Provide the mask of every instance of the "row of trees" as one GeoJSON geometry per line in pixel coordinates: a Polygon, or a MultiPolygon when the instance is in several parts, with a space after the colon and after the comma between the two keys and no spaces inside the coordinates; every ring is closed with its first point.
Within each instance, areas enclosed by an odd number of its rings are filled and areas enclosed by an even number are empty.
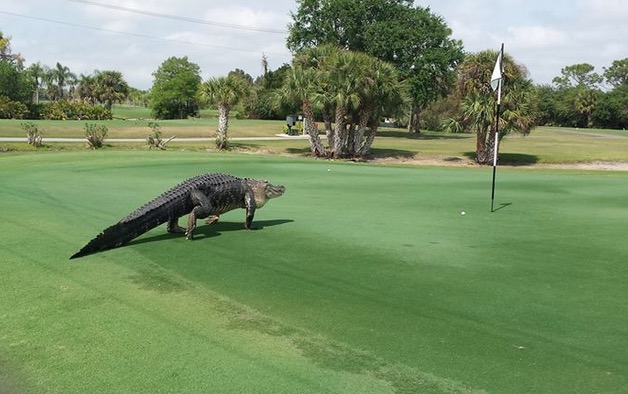
{"type": "MultiPolygon", "coordinates": [[[[456,67],[464,57],[461,42],[450,38],[451,31],[440,17],[433,14],[428,9],[414,6],[412,0],[300,0],[291,25],[287,45],[295,55],[292,63],[273,72],[267,69],[267,63],[263,59],[264,75],[256,81],[244,74],[235,72],[224,78],[215,78],[203,83],[196,78],[194,84],[200,86],[200,98],[213,101],[222,110],[219,123],[218,146],[225,146],[224,137],[228,118],[223,116],[244,96],[243,108],[250,115],[262,117],[286,116],[285,110],[299,107],[305,118],[306,131],[310,134],[312,153],[317,156],[362,156],[368,154],[382,116],[404,117],[403,111],[407,109],[408,127],[411,132],[419,132],[419,115],[429,103],[446,94],[456,77],[456,67]],[[324,149],[316,130],[312,129],[317,119],[323,119],[327,133],[328,149],[324,149]]],[[[154,88],[162,85],[160,75],[173,75],[158,70],[151,94],[153,104],[164,103],[177,103],[180,108],[195,109],[182,98],[172,99],[167,92],[154,88]]],[[[194,76],[195,67],[185,66],[186,70],[194,76]]]]}
{"type": "Polygon", "coordinates": [[[241,110],[248,106],[255,109],[248,97],[262,97],[272,109],[288,108],[302,112],[305,120],[305,130],[310,137],[312,155],[339,157],[368,155],[382,116],[402,115],[410,96],[407,83],[402,80],[399,72],[393,65],[361,52],[349,51],[328,44],[302,50],[294,59],[292,65],[282,68],[280,84],[274,84],[275,75],[268,71],[255,83],[251,77],[240,71],[235,71],[224,77],[211,78],[204,82],[200,79],[198,66],[183,58],[172,57],[164,62],[157,71],[151,94],[151,106],[155,115],[176,118],[196,115],[200,107],[207,104],[216,106],[219,110],[218,130],[216,143],[219,148],[226,148],[228,144],[228,121],[230,112],[234,106],[242,103],[241,110]],[[324,147],[315,124],[319,117],[323,120],[327,131],[328,149],[324,147]]]}
{"type": "Polygon", "coordinates": [[[318,156],[329,155],[336,157],[369,155],[382,116],[398,116],[402,114],[400,110],[410,103],[408,84],[400,79],[400,73],[393,65],[361,52],[347,51],[331,45],[322,45],[302,50],[295,58],[292,66],[286,77],[284,86],[277,93],[277,100],[301,103],[305,121],[306,132],[310,135],[311,149],[312,153],[318,156]],[[328,140],[329,152],[325,151],[318,137],[318,132],[315,128],[315,110],[319,111],[324,121],[328,140]]]}
{"type": "Polygon", "coordinates": [[[35,118],[46,115],[62,118],[69,114],[103,113],[98,110],[92,110],[89,106],[103,106],[106,112],[110,112],[112,105],[117,102],[122,102],[138,91],[130,88],[119,71],[95,71],[91,74],[78,76],[67,67],[57,62],[54,67],[49,67],[38,62],[25,67],[22,56],[11,51],[10,39],[4,36],[0,30],[0,96],[3,102],[8,103],[5,108],[15,108],[3,117],[26,117],[35,118]],[[44,106],[39,106],[41,101],[63,103],[44,106]],[[63,114],[58,114],[57,109],[62,109],[63,114]]]}
{"type": "Polygon", "coordinates": [[[624,129],[628,126],[628,58],[614,61],[610,67],[604,69],[603,75],[596,73],[594,67],[587,63],[578,64],[562,68],[561,75],[553,79],[553,85],[545,85],[537,87],[539,98],[538,114],[539,122],[543,124],[574,127],[594,127],[624,129]],[[611,87],[607,91],[603,90],[602,86],[611,87]]]}
{"type": "MultiPolygon", "coordinates": [[[[382,117],[393,117],[410,132],[419,132],[421,128],[475,133],[477,137],[477,162],[486,163],[493,143],[490,138],[495,112],[495,96],[490,90],[488,82],[498,52],[464,53],[461,41],[451,39],[451,31],[442,18],[408,0],[297,0],[298,10],[293,13],[286,45],[294,54],[293,62],[271,71],[266,58],[262,59],[263,74],[255,80],[239,68],[225,76],[202,81],[199,66],[184,58],[169,58],[154,72],[154,83],[149,95],[153,116],[162,119],[196,117],[203,106],[212,105],[221,110],[216,145],[226,148],[229,113],[234,107],[241,116],[268,119],[283,119],[287,114],[298,112],[304,114],[306,131],[310,136],[312,155],[338,157],[368,155],[382,117]],[[327,147],[323,145],[317,130],[313,129],[316,120],[325,124],[327,147]]],[[[585,127],[625,127],[628,122],[628,59],[616,61],[599,76],[588,63],[565,67],[551,85],[535,86],[523,65],[506,55],[504,74],[503,110],[500,120],[500,138],[511,132],[528,133],[537,124],[585,127]],[[602,82],[613,88],[602,90],[602,82]]],[[[68,98],[108,106],[133,94],[118,72],[108,71],[78,78],[58,63],[53,69],[43,68],[40,78],[36,64],[18,73],[37,88],[47,100],[68,98]]],[[[12,55],[6,63],[21,65],[19,56],[12,55]]]]}
{"type": "MultiPolygon", "coordinates": [[[[450,38],[451,32],[443,20],[426,9],[413,6],[413,1],[401,0],[339,0],[297,0],[298,10],[294,13],[287,45],[296,54],[305,49],[331,43],[348,50],[363,52],[394,65],[409,90],[406,112],[409,116],[396,118],[407,125],[410,132],[418,132],[422,125],[434,130],[462,131],[473,132],[477,135],[476,161],[488,164],[493,146],[490,130],[494,127],[496,101],[488,83],[497,54],[494,50],[464,55],[461,43],[450,38]]],[[[628,125],[628,59],[616,61],[599,76],[591,65],[582,64],[565,67],[551,85],[537,86],[533,84],[525,67],[507,55],[504,60],[504,86],[501,115],[499,121],[500,139],[512,132],[527,134],[536,124],[583,127],[601,127],[624,128],[628,125]],[[605,91],[602,87],[604,82],[612,89],[605,91]]]]}
{"type": "Polygon", "coordinates": [[[335,45],[347,50],[362,52],[393,65],[398,71],[400,76],[407,84],[410,100],[409,105],[408,126],[410,133],[419,131],[420,112],[430,103],[446,94],[456,79],[456,67],[464,58],[462,41],[451,39],[452,31],[441,17],[434,14],[427,8],[415,6],[413,0],[297,0],[298,10],[291,14],[292,19],[287,40],[287,47],[294,53],[299,53],[301,50],[327,44],[335,45]]]}
{"type": "Polygon", "coordinates": [[[0,104],[0,117],[13,117],[16,115],[21,115],[27,111],[25,103],[30,102],[32,89],[28,77],[23,71],[23,64],[24,60],[21,55],[12,53],[10,42],[10,38],[4,36],[0,30],[0,104]]]}
{"type": "MultiPolygon", "coordinates": [[[[592,65],[585,63],[568,66],[563,68],[560,76],[555,77],[552,84],[532,85],[530,89],[527,107],[536,124],[540,125],[585,128],[595,127],[599,128],[624,129],[628,127],[628,58],[614,61],[610,67],[604,69],[604,74],[597,74],[592,65]]],[[[463,102],[458,89],[453,89],[449,95],[432,103],[424,112],[423,126],[428,129],[435,130],[462,131],[466,130],[465,125],[451,121],[460,118],[463,102]]],[[[472,61],[482,54],[469,54],[464,62],[472,61]]],[[[466,67],[458,67],[459,78],[463,78],[466,67]]],[[[490,59],[486,58],[484,69],[485,73],[490,59]]],[[[514,81],[507,78],[506,86],[514,81]]],[[[524,71],[523,65],[518,67],[524,71]]]]}
{"type": "Polygon", "coordinates": [[[25,71],[34,87],[34,101],[36,105],[41,100],[55,101],[60,100],[80,100],[94,105],[99,103],[109,110],[114,103],[122,102],[129,97],[131,89],[119,71],[108,70],[102,71],[97,70],[88,75],[82,74],[78,76],[67,67],[57,62],[54,67],[49,67],[38,62],[30,65],[25,71]]]}

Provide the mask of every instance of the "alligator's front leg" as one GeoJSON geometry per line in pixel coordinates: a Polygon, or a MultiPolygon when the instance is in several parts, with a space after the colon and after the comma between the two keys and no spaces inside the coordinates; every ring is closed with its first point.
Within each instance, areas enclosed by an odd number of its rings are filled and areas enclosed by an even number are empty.
{"type": "Polygon", "coordinates": [[[252,221],[253,221],[256,208],[256,202],[254,196],[252,192],[247,192],[245,195],[245,209],[246,209],[245,228],[247,230],[251,230],[252,221]]]}
{"type": "Polygon", "coordinates": [[[190,197],[192,201],[194,207],[190,213],[188,219],[188,223],[186,233],[186,237],[189,241],[193,239],[193,233],[196,227],[196,220],[205,218],[209,216],[211,212],[211,204],[209,200],[205,194],[198,190],[193,190],[190,197]]]}

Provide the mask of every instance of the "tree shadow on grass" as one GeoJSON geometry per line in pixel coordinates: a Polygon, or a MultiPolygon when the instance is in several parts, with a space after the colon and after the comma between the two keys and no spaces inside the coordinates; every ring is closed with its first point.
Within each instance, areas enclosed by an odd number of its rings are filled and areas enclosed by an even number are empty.
{"type": "Polygon", "coordinates": [[[416,154],[416,152],[407,150],[396,149],[376,148],[371,148],[371,155],[366,159],[379,158],[385,158],[396,159],[403,158],[408,159],[413,158],[416,154]]]}
{"type": "MultiPolygon", "coordinates": [[[[524,154],[520,153],[500,153],[498,156],[498,165],[521,166],[527,166],[537,164],[539,161],[539,157],[535,155],[524,154]]],[[[475,160],[476,156],[476,152],[464,152],[464,154],[468,159],[475,160]]]]}
{"type": "MultiPolygon", "coordinates": [[[[195,229],[194,234],[195,239],[209,238],[219,236],[224,232],[241,231],[245,231],[243,222],[219,222],[218,223],[211,225],[206,224],[200,225],[195,229]]],[[[185,236],[182,234],[176,234],[165,232],[161,234],[132,240],[123,246],[137,245],[161,241],[174,238],[181,238],[185,236]]],[[[253,227],[252,231],[260,230],[266,227],[270,227],[295,222],[291,219],[277,219],[275,220],[270,220],[254,221],[252,227],[253,227]]]]}
{"type": "Polygon", "coordinates": [[[310,156],[312,155],[311,151],[309,147],[299,148],[292,148],[292,147],[286,149],[286,152],[292,154],[304,156],[310,156]]]}
{"type": "Polygon", "coordinates": [[[474,136],[473,134],[463,133],[456,134],[448,133],[410,133],[406,131],[395,131],[381,130],[381,129],[377,131],[376,137],[387,137],[408,139],[415,140],[449,140],[468,139],[474,136]]]}
{"type": "MultiPolygon", "coordinates": [[[[367,161],[373,159],[399,159],[403,158],[408,159],[413,158],[417,152],[406,150],[393,149],[377,148],[371,149],[371,154],[365,157],[347,157],[341,158],[350,161],[367,161]]],[[[311,152],[309,148],[288,148],[286,151],[291,154],[300,155],[304,157],[310,157],[312,156],[311,152]]]]}

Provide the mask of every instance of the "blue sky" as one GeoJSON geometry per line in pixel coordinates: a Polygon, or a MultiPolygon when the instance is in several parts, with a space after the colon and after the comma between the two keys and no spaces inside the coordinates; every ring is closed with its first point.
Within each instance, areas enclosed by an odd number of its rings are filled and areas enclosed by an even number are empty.
{"type": "MultiPolygon", "coordinates": [[[[286,28],[291,10],[296,10],[296,0],[147,0],[8,0],[0,3],[0,30],[12,39],[12,50],[22,54],[28,64],[38,62],[50,66],[59,62],[78,74],[89,74],[96,70],[120,70],[131,86],[147,90],[152,84],[152,74],[166,58],[173,56],[186,56],[201,67],[203,79],[224,75],[238,67],[255,77],[262,72],[261,59],[264,53],[272,70],[290,61],[291,56],[285,47],[286,28]],[[186,20],[175,20],[119,10],[114,7],[128,8],[181,17],[186,20]],[[257,27],[257,30],[244,29],[240,26],[257,27]],[[90,3],[110,5],[115,8],[98,6],[90,3]]],[[[454,38],[462,40],[467,51],[474,52],[486,49],[498,49],[502,41],[508,53],[527,68],[535,83],[549,83],[566,66],[579,63],[591,63],[599,74],[615,60],[628,58],[628,4],[623,0],[422,0],[414,3],[429,8],[452,28],[454,38]]]]}

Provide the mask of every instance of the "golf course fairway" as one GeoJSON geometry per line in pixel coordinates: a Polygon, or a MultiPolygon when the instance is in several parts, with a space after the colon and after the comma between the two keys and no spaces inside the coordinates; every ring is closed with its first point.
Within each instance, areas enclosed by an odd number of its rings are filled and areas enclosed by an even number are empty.
{"type": "Polygon", "coordinates": [[[453,393],[621,393],[628,385],[628,232],[628,172],[581,171],[499,168],[494,212],[490,212],[491,168],[470,167],[404,167],[252,155],[138,151],[98,151],[90,152],[1,154],[0,162],[0,392],[41,393],[453,393]],[[167,233],[162,225],[121,247],[70,261],[69,257],[107,227],[182,180],[207,172],[223,172],[242,177],[261,178],[286,187],[286,193],[256,212],[253,231],[243,230],[244,210],[228,212],[212,227],[199,220],[195,241],[167,233]]]}

